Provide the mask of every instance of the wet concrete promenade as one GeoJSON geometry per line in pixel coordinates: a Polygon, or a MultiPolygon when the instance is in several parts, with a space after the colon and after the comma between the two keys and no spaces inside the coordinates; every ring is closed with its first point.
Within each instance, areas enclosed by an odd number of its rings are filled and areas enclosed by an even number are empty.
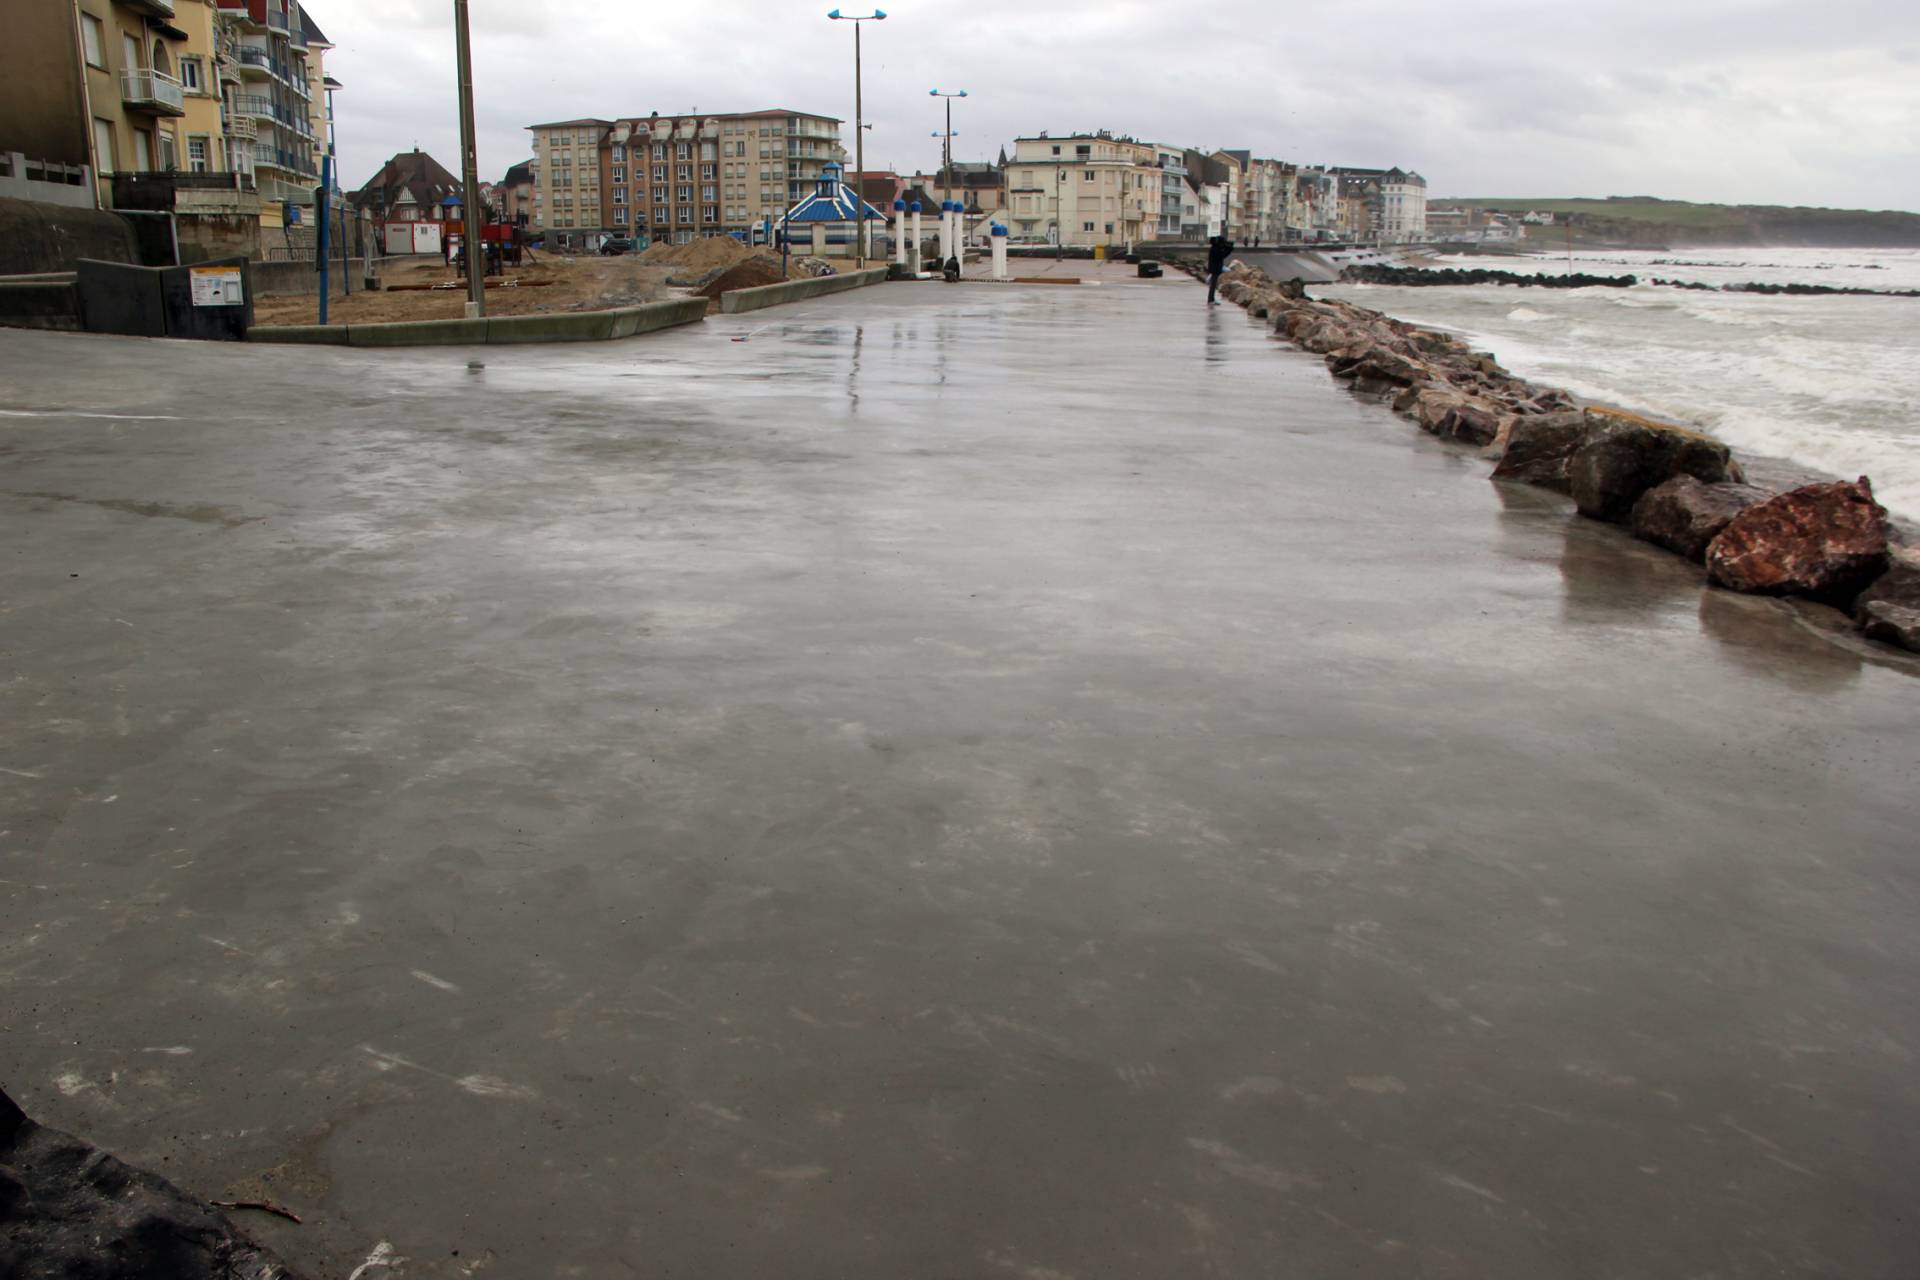
{"type": "Polygon", "coordinates": [[[1701,592],[1696,572],[1536,491],[1496,489],[1483,464],[1336,390],[1321,366],[1176,279],[1090,288],[892,285],[618,344],[377,353],[0,333],[0,1081],[33,1112],[218,1199],[265,1192],[307,1219],[246,1224],[316,1277],[341,1280],[386,1245],[388,1277],[1459,1277],[1912,1277],[1920,1249],[1920,839],[1914,818],[1920,691],[1913,667],[1775,604],[1701,592]]]}

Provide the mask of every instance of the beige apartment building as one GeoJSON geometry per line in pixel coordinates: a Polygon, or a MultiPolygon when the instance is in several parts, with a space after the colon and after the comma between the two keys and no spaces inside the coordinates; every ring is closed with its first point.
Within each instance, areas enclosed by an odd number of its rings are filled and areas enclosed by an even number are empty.
{"type": "MultiPolygon", "coordinates": [[[[284,202],[309,203],[317,176],[318,143],[312,108],[313,87],[323,76],[318,49],[310,55],[308,33],[317,31],[296,0],[37,0],[9,18],[9,39],[0,54],[0,195],[113,208],[115,176],[186,176],[178,185],[230,186],[235,196],[257,185],[262,225],[279,228],[284,202]]],[[[222,212],[254,212],[254,201],[241,202],[222,212]]]]}
{"type": "Polygon", "coordinates": [[[1159,148],[1102,130],[1090,135],[1040,136],[1017,139],[1007,172],[1007,210],[1009,234],[1017,240],[1055,242],[1070,246],[1125,246],[1159,236],[1164,187],[1159,148]]]}
{"type": "Polygon", "coordinates": [[[577,119],[530,126],[534,145],[531,225],[558,247],[591,249],[610,236],[630,236],[683,243],[701,237],[732,233],[747,238],[815,190],[827,163],[844,163],[838,118],[780,109],[738,113],[577,119]]]}

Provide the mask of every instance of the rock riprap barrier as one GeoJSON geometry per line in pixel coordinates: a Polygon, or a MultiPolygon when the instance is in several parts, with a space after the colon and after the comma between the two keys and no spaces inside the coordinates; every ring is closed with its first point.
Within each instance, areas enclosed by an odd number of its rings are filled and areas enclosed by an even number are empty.
{"type": "Polygon", "coordinates": [[[1341,282],[1414,287],[1496,285],[1566,289],[1595,287],[1630,288],[1639,282],[1634,275],[1604,276],[1581,273],[1550,275],[1535,273],[1517,273],[1494,269],[1416,268],[1375,265],[1356,265],[1343,268],[1341,282]]]}
{"type": "Polygon", "coordinates": [[[1219,296],[1267,322],[1276,335],[1323,357],[1334,377],[1348,382],[1354,394],[1384,402],[1434,436],[1477,447],[1494,462],[1493,479],[1536,486],[1569,495],[1582,516],[1627,526],[1636,536],[1704,565],[1713,584],[1741,592],[1806,597],[1850,612],[1868,636],[1920,652],[1920,558],[1898,546],[1886,511],[1873,498],[1870,481],[1802,486],[1782,493],[1750,484],[1725,444],[1686,427],[1577,401],[1563,390],[1527,382],[1459,339],[1339,300],[1310,298],[1300,281],[1281,282],[1236,261],[1221,281],[1219,296]]]}
{"type": "Polygon", "coordinates": [[[32,1121],[5,1093],[0,1091],[0,1275],[15,1280],[285,1280],[299,1280],[279,1259],[234,1227],[218,1209],[189,1196],[160,1177],[134,1168],[82,1140],[32,1121]]]}

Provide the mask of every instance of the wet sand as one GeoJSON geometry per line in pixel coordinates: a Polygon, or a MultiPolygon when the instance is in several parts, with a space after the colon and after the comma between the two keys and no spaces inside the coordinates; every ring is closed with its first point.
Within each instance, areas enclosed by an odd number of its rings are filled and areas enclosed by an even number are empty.
{"type": "Polygon", "coordinates": [[[1916,667],[1785,605],[1703,591],[1697,569],[1574,515],[1558,496],[1490,485],[1482,463],[1335,389],[1322,365],[1174,279],[1084,289],[891,285],[617,344],[375,353],[0,333],[0,1081],[33,1112],[216,1199],[263,1187],[307,1220],[248,1224],[314,1275],[345,1276],[385,1242],[409,1276],[1267,1276],[1908,1275],[1919,1250],[1919,954],[1911,769],[1920,752],[1916,667]]]}

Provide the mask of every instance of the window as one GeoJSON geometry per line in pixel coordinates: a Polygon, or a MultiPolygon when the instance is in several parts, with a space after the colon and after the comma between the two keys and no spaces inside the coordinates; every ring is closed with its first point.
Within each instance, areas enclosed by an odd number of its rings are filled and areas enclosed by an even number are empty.
{"type": "Polygon", "coordinates": [[[626,180],[626,171],[624,167],[612,167],[611,174],[611,181],[615,183],[624,183],[626,180]]]}
{"type": "Polygon", "coordinates": [[[209,172],[209,139],[205,136],[190,136],[187,144],[188,166],[190,172],[197,173],[209,172]]]}
{"type": "Polygon", "coordinates": [[[93,122],[96,157],[96,163],[101,173],[113,173],[116,169],[112,121],[96,117],[93,122]]]}
{"type": "Polygon", "coordinates": [[[691,180],[691,165],[682,164],[677,167],[676,176],[679,181],[684,182],[691,180]]]}
{"type": "Polygon", "coordinates": [[[659,224],[666,224],[670,222],[670,212],[668,208],[661,206],[655,208],[654,215],[654,221],[659,224]]]}
{"type": "Polygon", "coordinates": [[[708,205],[703,209],[703,217],[705,221],[710,223],[719,221],[717,206],[708,205]]]}
{"type": "Polygon", "coordinates": [[[684,161],[692,159],[692,147],[690,143],[683,142],[676,145],[676,159],[684,161]]]}
{"type": "Polygon", "coordinates": [[[623,187],[614,187],[612,193],[612,198],[616,205],[625,203],[627,198],[626,189],[623,187]]]}
{"type": "Polygon", "coordinates": [[[123,33],[123,71],[132,71],[140,69],[140,44],[131,36],[123,33]]]}
{"type": "Polygon", "coordinates": [[[716,166],[712,164],[703,164],[701,167],[701,179],[710,181],[714,179],[716,175],[716,166]]]}
{"type": "Polygon", "coordinates": [[[199,57],[183,57],[180,62],[180,80],[185,90],[197,93],[203,91],[202,63],[199,57]]]}
{"type": "Polygon", "coordinates": [[[628,215],[627,210],[623,207],[615,206],[613,214],[613,221],[615,225],[624,226],[628,223],[628,215]]]}
{"type": "Polygon", "coordinates": [[[1083,182],[1092,182],[1096,180],[1096,175],[1092,170],[1083,171],[1083,182]]]}
{"type": "Polygon", "coordinates": [[[1083,230],[1086,232],[1093,232],[1095,229],[1095,223],[1089,221],[1083,223],[1083,230]]]}
{"type": "Polygon", "coordinates": [[[1109,235],[1114,234],[1114,224],[1110,223],[1105,223],[1105,233],[1109,235]]]}
{"type": "Polygon", "coordinates": [[[133,132],[135,172],[150,172],[153,167],[152,142],[150,134],[146,130],[135,129],[133,132]]]}
{"type": "Polygon", "coordinates": [[[578,142],[590,145],[597,141],[595,132],[590,130],[581,130],[578,135],[578,142]]]}
{"type": "Polygon", "coordinates": [[[99,18],[86,14],[82,14],[82,31],[85,57],[88,64],[97,68],[105,69],[104,48],[104,30],[99,18]]]}
{"type": "Polygon", "coordinates": [[[622,144],[613,144],[611,148],[611,159],[616,162],[624,161],[626,157],[625,154],[626,147],[622,144]]]}
{"type": "Polygon", "coordinates": [[[677,202],[683,204],[692,202],[692,188],[689,186],[681,186],[677,188],[677,202]]]}
{"type": "Polygon", "coordinates": [[[679,223],[691,225],[693,218],[692,210],[690,206],[681,206],[678,211],[679,215],[679,223]]]}
{"type": "Polygon", "coordinates": [[[703,201],[712,201],[716,199],[716,188],[712,185],[707,185],[702,187],[702,195],[701,197],[703,201]]]}
{"type": "Polygon", "coordinates": [[[1061,148],[1056,145],[1051,147],[1051,154],[1054,156],[1061,156],[1061,148]]]}

